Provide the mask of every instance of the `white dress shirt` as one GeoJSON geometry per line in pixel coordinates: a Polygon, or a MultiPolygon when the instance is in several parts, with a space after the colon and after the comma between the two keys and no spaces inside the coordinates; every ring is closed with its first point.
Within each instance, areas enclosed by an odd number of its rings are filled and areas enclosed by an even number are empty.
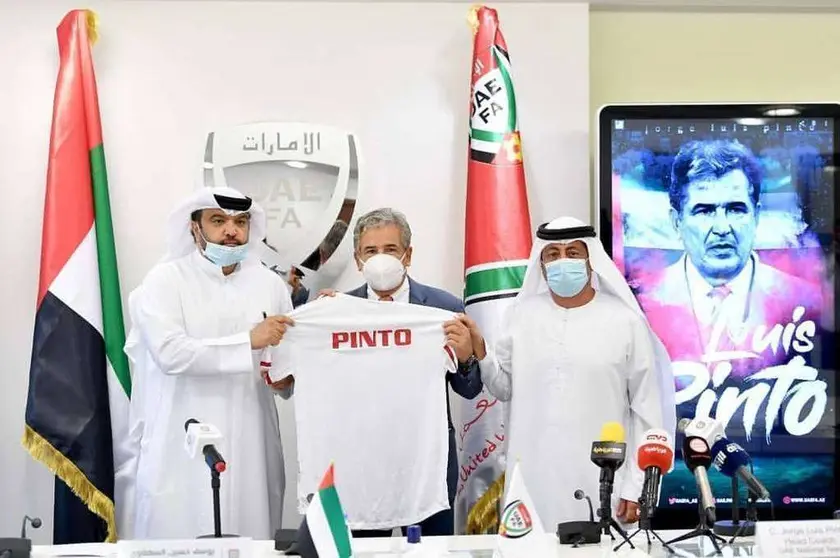
{"type": "Polygon", "coordinates": [[[723,285],[730,293],[719,299],[715,296],[715,288],[704,278],[693,264],[690,258],[686,258],[686,274],[694,312],[699,322],[707,325],[712,324],[715,317],[722,311],[731,318],[737,319],[740,324],[743,319],[748,301],[752,273],[755,263],[753,254],[737,277],[723,285]]]}
{"type": "MultiPolygon", "coordinates": [[[[409,303],[410,295],[410,288],[408,278],[406,276],[396,292],[394,292],[391,296],[394,302],[409,303]]],[[[370,300],[380,300],[380,298],[369,285],[367,288],[367,298],[370,300]]]]}

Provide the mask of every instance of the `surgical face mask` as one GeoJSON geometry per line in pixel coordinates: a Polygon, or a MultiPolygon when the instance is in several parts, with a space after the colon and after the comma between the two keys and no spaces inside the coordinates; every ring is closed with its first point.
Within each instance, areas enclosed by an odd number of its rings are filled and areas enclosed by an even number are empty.
{"type": "Polygon", "coordinates": [[[205,242],[205,246],[202,251],[203,255],[211,262],[221,267],[226,267],[238,264],[245,259],[248,251],[248,243],[235,246],[228,246],[209,242],[199,228],[198,230],[200,235],[205,242]]]}
{"type": "Polygon", "coordinates": [[[589,275],[587,268],[587,260],[583,259],[566,258],[562,258],[545,264],[546,276],[547,283],[552,292],[558,296],[566,298],[572,297],[580,293],[588,283],[589,275]]]}
{"type": "Polygon", "coordinates": [[[400,259],[388,254],[376,254],[365,261],[362,269],[362,273],[369,286],[376,291],[389,291],[398,287],[404,279],[405,271],[405,267],[402,262],[402,256],[400,259]]]}

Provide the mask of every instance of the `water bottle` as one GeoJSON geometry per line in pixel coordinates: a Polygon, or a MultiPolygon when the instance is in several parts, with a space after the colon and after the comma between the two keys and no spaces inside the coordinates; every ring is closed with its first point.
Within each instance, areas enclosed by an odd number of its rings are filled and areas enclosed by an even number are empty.
{"type": "Polygon", "coordinates": [[[409,525],[406,530],[406,542],[407,544],[402,554],[406,558],[421,558],[424,550],[422,543],[422,531],[420,525],[409,525]]]}

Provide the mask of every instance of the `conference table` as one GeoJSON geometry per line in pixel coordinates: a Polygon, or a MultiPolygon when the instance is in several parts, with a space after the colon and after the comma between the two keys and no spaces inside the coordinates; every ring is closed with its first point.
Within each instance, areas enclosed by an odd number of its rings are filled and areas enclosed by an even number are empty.
{"type": "MultiPolygon", "coordinates": [[[[602,558],[683,557],[688,558],[717,556],[708,539],[696,539],[671,545],[675,553],[671,554],[655,541],[649,550],[644,534],[640,533],[633,539],[636,549],[630,549],[626,544],[616,552],[603,548],[599,545],[590,545],[574,548],[568,545],[560,545],[554,535],[546,535],[549,551],[539,556],[531,555],[518,558],[602,558]]],[[[423,537],[423,545],[429,552],[423,554],[422,558],[492,558],[497,539],[494,535],[476,535],[474,536],[423,537]]],[[[31,558],[117,558],[117,546],[113,544],[93,544],[44,546],[33,546],[31,558]]],[[[354,539],[353,544],[357,558],[400,558],[404,537],[354,539]]],[[[748,556],[760,558],[754,551],[752,537],[744,537],[731,544],[721,545],[723,557],[748,556]]],[[[243,558],[265,558],[281,556],[285,554],[274,550],[274,541],[253,541],[253,557],[240,556],[243,558]]],[[[658,533],[667,541],[685,531],[665,531],[658,533]]]]}

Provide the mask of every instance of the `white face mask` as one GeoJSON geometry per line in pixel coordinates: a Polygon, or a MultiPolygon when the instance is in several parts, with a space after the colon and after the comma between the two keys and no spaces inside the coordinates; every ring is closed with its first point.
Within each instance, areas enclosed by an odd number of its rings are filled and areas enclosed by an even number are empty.
{"type": "Polygon", "coordinates": [[[363,263],[362,273],[369,286],[376,291],[389,291],[398,287],[404,279],[405,273],[405,267],[402,262],[402,258],[399,259],[391,255],[385,254],[376,254],[363,263]]]}

